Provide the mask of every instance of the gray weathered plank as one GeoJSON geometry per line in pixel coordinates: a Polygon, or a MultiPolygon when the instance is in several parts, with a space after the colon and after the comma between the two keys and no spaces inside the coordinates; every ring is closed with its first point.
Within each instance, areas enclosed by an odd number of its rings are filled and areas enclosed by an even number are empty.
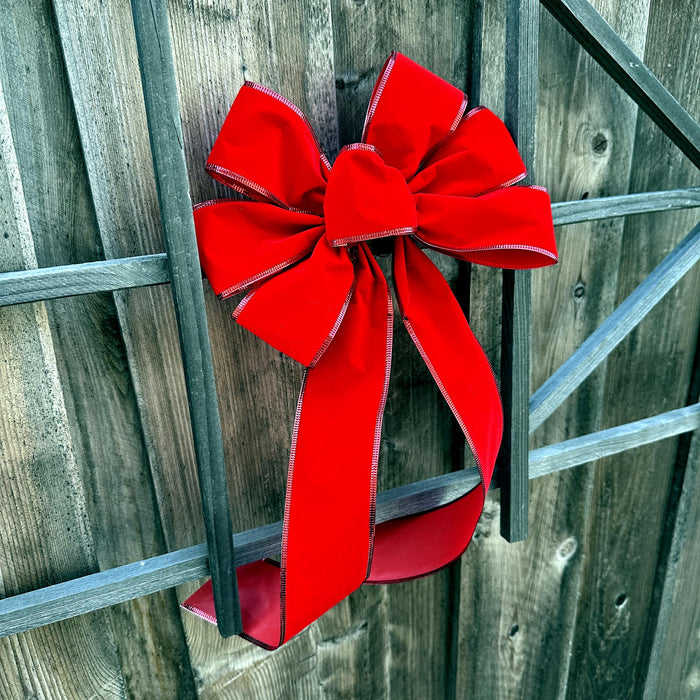
{"type": "Polygon", "coordinates": [[[657,624],[659,629],[655,630],[649,667],[645,679],[644,700],[663,699],[669,697],[692,698],[699,690],[697,662],[700,643],[697,632],[700,616],[697,586],[700,579],[700,500],[697,495],[698,473],[700,466],[700,433],[696,432],[690,445],[681,495],[676,511],[675,524],[657,624]]]}
{"type": "MultiPolygon", "coordinates": [[[[501,374],[501,392],[504,415],[504,432],[498,461],[501,474],[501,535],[510,542],[516,542],[527,538],[529,485],[527,473],[530,352],[531,276],[527,270],[503,270],[501,374]]],[[[505,121],[528,169],[528,184],[535,183],[534,171],[538,68],[539,6],[537,0],[507,0],[506,7],[505,114],[505,121]]]]}
{"type": "MultiPolygon", "coordinates": [[[[162,252],[163,244],[131,11],[129,2],[120,0],[103,5],[55,0],[54,8],[77,119],[104,254],[108,259],[162,252]]],[[[205,537],[184,376],[171,290],[162,286],[116,292],[114,296],[130,374],[135,392],[166,548],[171,551],[204,541],[205,537]]],[[[218,20],[209,24],[222,27],[221,40],[196,42],[187,46],[187,63],[198,73],[197,99],[188,101],[182,114],[192,116],[194,107],[200,102],[206,79],[195,66],[200,46],[212,46],[228,55],[227,70],[235,76],[230,57],[239,55],[238,39],[243,29],[218,20]]],[[[191,632],[200,624],[191,616],[182,617],[195,684],[199,688],[204,674],[193,656],[193,649],[220,668],[219,659],[214,652],[223,643],[215,627],[207,627],[208,641],[191,632]]],[[[188,16],[187,33],[200,26],[191,4],[170,3],[188,16]]],[[[193,590],[191,583],[168,599],[169,612],[180,615],[177,602],[193,590]]],[[[219,90],[206,90],[205,94],[220,94],[219,90]]],[[[207,154],[202,153],[200,159],[203,165],[207,154]]]]}
{"type": "MultiPolygon", "coordinates": [[[[661,561],[664,523],[669,510],[678,441],[673,439],[653,443],[596,463],[588,532],[580,550],[584,563],[582,590],[572,647],[569,683],[570,692],[580,697],[642,697],[651,619],[657,612],[653,591],[661,561]]],[[[700,321],[700,266],[694,266],[607,359],[602,427],[622,424],[685,404],[700,321]]],[[[645,51],[634,50],[672,93],[683,98],[684,104],[696,120],[700,115],[700,74],[697,70],[700,39],[697,29],[700,6],[683,0],[651,0],[645,51]]],[[[620,304],[698,222],[697,211],[632,216],[624,221],[616,301],[620,304]]],[[[636,128],[634,157],[631,165],[630,191],[639,192],[698,185],[698,170],[652,121],[640,115],[636,128]]],[[[587,387],[581,386],[577,398],[587,394],[587,387]]],[[[664,697],[678,697],[669,687],[664,697]]]]}
{"type": "MultiPolygon", "coordinates": [[[[137,404],[127,367],[112,294],[102,293],[63,299],[46,304],[70,434],[85,496],[86,508],[100,571],[165,552],[146,451],[141,434],[137,404]]],[[[0,15],[1,50],[0,72],[8,94],[8,109],[39,269],[23,272],[40,281],[36,294],[65,294],[65,285],[87,276],[88,289],[103,286],[88,265],[86,270],[81,263],[103,259],[103,255],[73,107],[50,0],[18,0],[4,4],[6,11],[0,15]],[[67,273],[56,280],[45,268],[54,265],[67,273]],[[69,263],[79,263],[77,280],[73,277],[69,263]]],[[[165,591],[111,608],[108,612],[127,697],[167,697],[195,692],[183,630],[173,591],[165,591]]],[[[112,268],[111,263],[96,265],[111,286],[119,284],[124,270],[112,268]]],[[[55,649],[63,664],[79,663],[69,651],[55,649]]],[[[51,645],[45,641],[42,654],[52,654],[51,645]]],[[[137,259],[137,279],[144,277],[137,259]]],[[[165,280],[169,279],[166,263],[162,264],[165,280]]],[[[49,640],[52,630],[45,630],[45,640],[49,640]]],[[[127,259],[125,269],[133,268],[127,259]]]]}
{"type": "MultiPolygon", "coordinates": [[[[309,118],[325,150],[333,154],[338,148],[330,3],[322,0],[296,0],[282,4],[258,0],[235,6],[226,0],[168,3],[183,123],[183,133],[193,202],[227,194],[225,188],[215,183],[204,170],[208,154],[241,84],[247,79],[262,83],[293,101],[309,118]]],[[[207,310],[225,443],[225,453],[231,498],[237,501],[231,518],[237,532],[280,519],[283,512],[292,423],[301,380],[301,367],[230,320],[236,300],[220,302],[206,285],[207,310]]],[[[341,636],[355,624],[347,623],[348,604],[324,617],[324,626],[315,625],[274,656],[240,639],[220,640],[212,627],[186,612],[184,618],[200,695],[218,697],[285,697],[285,688],[295,688],[288,695],[318,696],[338,679],[354,678],[348,667],[362,641],[352,636],[343,642],[323,644],[323,639],[341,636]],[[336,654],[334,673],[325,659],[336,654]]],[[[169,516],[168,530],[185,532],[175,512],[169,516]]],[[[173,481],[167,487],[175,497],[183,488],[173,481]]]]}
{"type": "MultiPolygon", "coordinates": [[[[657,614],[647,622],[649,641],[648,659],[644,673],[643,698],[649,700],[666,696],[683,697],[692,687],[693,671],[688,672],[687,660],[697,653],[697,642],[691,639],[697,636],[682,629],[687,626],[679,623],[679,616],[685,614],[690,621],[697,616],[697,596],[685,589],[693,567],[697,569],[700,559],[696,556],[695,566],[692,560],[693,542],[700,533],[700,501],[697,497],[697,473],[700,468],[700,429],[693,434],[680,441],[676,460],[675,481],[669,501],[670,506],[665,520],[664,545],[662,545],[661,562],[657,571],[657,614]],[[675,673],[664,672],[664,661],[679,668],[675,673]],[[664,684],[659,683],[662,675],[666,676],[664,684]],[[676,618],[673,627],[671,623],[672,617],[676,618]]],[[[690,399],[697,402],[700,388],[700,344],[697,344],[694,375],[691,379],[690,399]]]]}
{"type": "Polygon", "coordinates": [[[223,638],[237,634],[242,630],[237,588],[223,444],[197,246],[183,145],[174,63],[165,3],[132,0],[134,23],[163,232],[172,280],[172,290],[178,325],[208,548],[218,628],[223,638]]]}
{"type": "Polygon", "coordinates": [[[700,223],[679,244],[588,338],[533,395],[530,400],[530,431],[534,432],[556,409],[625,338],[693,266],[700,257],[700,223]]]}
{"type": "MultiPolygon", "coordinates": [[[[93,536],[87,518],[85,496],[69,428],[45,304],[39,304],[0,310],[0,464],[2,468],[0,476],[0,596],[14,595],[47,584],[91,572],[97,568],[93,536]]],[[[88,618],[62,623],[59,628],[38,631],[0,643],[0,696],[8,698],[25,697],[87,697],[98,695],[124,696],[124,683],[108,615],[98,613],[88,618]]],[[[0,269],[33,267],[37,264],[2,84],[0,84],[0,219],[6,226],[0,241],[0,269]]]]}
{"type": "MultiPolygon", "coordinates": [[[[148,255],[17,271],[0,273],[0,306],[106,291],[113,291],[137,287],[164,284],[171,280],[165,252],[148,255]]],[[[700,207],[700,188],[687,188],[674,190],[552,203],[552,210],[555,226],[636,214],[700,207]]]]}
{"type": "Polygon", "coordinates": [[[671,139],[696,166],[700,168],[700,126],[680,104],[601,16],[586,0],[541,0],[543,4],[552,14],[671,139]]]}
{"type": "Polygon", "coordinates": [[[700,403],[679,409],[638,421],[536,449],[530,452],[530,478],[536,478],[557,471],[569,468],[686,432],[694,430],[700,426],[700,403]]]}
{"type": "Polygon", "coordinates": [[[552,203],[552,213],[555,226],[629,215],[700,207],[700,188],[692,187],[690,188],[596,198],[565,202],[552,203]]]}
{"type": "Polygon", "coordinates": [[[119,259],[55,266],[31,270],[13,271],[0,274],[0,306],[10,305],[105,291],[110,291],[157,284],[163,284],[171,281],[166,254],[161,253],[150,255],[119,259]]]}

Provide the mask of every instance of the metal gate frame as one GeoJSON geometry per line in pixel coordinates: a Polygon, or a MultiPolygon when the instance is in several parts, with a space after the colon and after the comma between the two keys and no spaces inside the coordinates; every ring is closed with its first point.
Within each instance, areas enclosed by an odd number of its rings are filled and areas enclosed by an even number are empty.
{"type": "MultiPolygon", "coordinates": [[[[280,553],[282,526],[279,522],[232,535],[222,436],[182,137],[173,58],[165,0],[132,0],[132,9],[166,253],[4,273],[0,275],[0,306],[99,292],[170,283],[177,316],[207,542],[0,600],[0,638],[212,575],[219,632],[225,638],[241,631],[235,566],[280,553]]],[[[692,389],[687,406],[635,422],[528,451],[528,438],[613,350],[700,258],[700,227],[699,223],[552,376],[529,397],[531,287],[529,271],[503,271],[502,392],[506,427],[493,485],[501,489],[501,534],[511,543],[527,537],[529,480],[645,444],[700,428],[700,402],[692,389]]],[[[539,0],[552,15],[655,122],[698,168],[700,164],[700,127],[586,0],[539,0]]],[[[527,165],[534,163],[539,7],[538,0],[507,0],[506,29],[506,123],[527,165]]],[[[554,225],[700,206],[699,187],[552,204],[554,225]]],[[[377,523],[449,503],[479,483],[478,471],[472,467],[379,493],[377,501],[377,523]]],[[[699,433],[694,434],[690,459],[700,459],[699,433]]],[[[663,618],[654,640],[654,650],[663,640],[663,618]]],[[[685,508],[694,483],[684,483],[685,508]]],[[[674,535],[672,547],[682,546],[674,535]]]]}

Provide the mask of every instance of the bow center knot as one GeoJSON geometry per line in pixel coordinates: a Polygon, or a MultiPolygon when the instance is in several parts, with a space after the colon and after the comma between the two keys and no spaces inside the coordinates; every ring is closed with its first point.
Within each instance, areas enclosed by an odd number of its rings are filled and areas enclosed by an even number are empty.
{"type": "Polygon", "coordinates": [[[344,246],[380,238],[412,234],[417,228],[417,218],[415,200],[402,173],[397,169],[386,164],[377,149],[368,144],[356,143],[342,149],[335,162],[329,176],[324,203],[324,212],[327,238],[332,246],[344,246]]]}

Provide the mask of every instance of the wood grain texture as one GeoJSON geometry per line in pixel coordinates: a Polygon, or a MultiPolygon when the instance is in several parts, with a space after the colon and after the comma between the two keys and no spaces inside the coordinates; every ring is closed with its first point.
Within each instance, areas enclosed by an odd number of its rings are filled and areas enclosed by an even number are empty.
{"type": "MultiPolygon", "coordinates": [[[[270,5],[261,2],[233,8],[227,3],[198,3],[171,4],[170,17],[183,116],[183,133],[194,201],[206,199],[224,191],[204,171],[205,161],[237,90],[245,79],[261,82],[289,98],[308,115],[326,150],[333,154],[338,146],[330,6],[323,2],[300,2],[270,5]],[[202,93],[203,83],[212,87],[202,93]]],[[[277,521],[282,515],[293,416],[301,379],[301,368],[232,322],[230,316],[236,301],[219,302],[209,293],[209,315],[232,501],[236,504],[232,517],[236,530],[277,521]]],[[[212,637],[211,625],[193,618],[187,627],[199,692],[204,696],[239,697],[251,693],[258,697],[277,697],[297,688],[320,688],[329,681],[330,668],[303,660],[312,652],[322,656],[325,636],[339,634],[338,616],[346,619],[347,601],[302,635],[302,640],[280,654],[287,662],[269,660],[263,665],[258,664],[270,654],[237,639],[225,645],[212,637]],[[266,687],[270,675],[277,680],[266,687]]],[[[353,678],[354,672],[337,668],[339,674],[353,678]]],[[[347,648],[361,642],[349,640],[347,648]]]]}
{"type": "MultiPolygon", "coordinates": [[[[677,441],[665,441],[604,461],[597,466],[588,533],[584,547],[585,563],[581,602],[571,664],[571,684],[582,695],[602,692],[621,697],[641,696],[644,673],[640,666],[648,657],[647,646],[652,642],[647,633],[648,615],[657,615],[653,594],[677,441]],[[628,471],[632,464],[642,469],[633,476],[628,471]]],[[[700,268],[689,272],[608,359],[603,427],[619,424],[684,404],[700,319],[700,268]]],[[[648,37],[643,59],[671,91],[686,96],[685,105],[691,115],[700,116],[700,81],[695,58],[700,47],[697,30],[698,3],[653,3],[650,8],[648,37]]],[[[638,216],[625,221],[617,298],[619,303],[660,261],[698,221],[697,211],[638,216]]],[[[637,124],[631,182],[632,192],[697,185],[697,170],[645,116],[637,124]]]]}
{"type": "Polygon", "coordinates": [[[700,225],[696,225],[691,231],[618,306],[605,320],[540,387],[530,398],[531,432],[535,431],[564,401],[608,356],[623,340],[655,307],[695,265],[700,258],[700,225]]]}
{"type": "MultiPolygon", "coordinates": [[[[501,536],[511,543],[526,539],[528,531],[528,505],[529,493],[528,460],[529,385],[530,361],[531,273],[527,270],[504,270],[502,276],[501,393],[504,416],[504,430],[498,461],[501,473],[501,536]]],[[[528,169],[527,185],[534,183],[534,171],[538,72],[539,4],[536,0],[507,0],[506,8],[505,106],[504,120],[528,169]]]]}
{"type": "MultiPolygon", "coordinates": [[[[665,496],[650,491],[668,482],[675,440],[606,461],[608,475],[594,484],[594,467],[579,467],[533,481],[531,540],[512,546],[497,538],[498,496],[493,494],[457,577],[445,574],[391,588],[365,587],[284,648],[269,655],[239,640],[220,641],[213,627],[189,615],[184,618],[193,678],[180,697],[440,697],[450,692],[459,697],[621,697],[639,692],[629,675],[641,678],[649,619],[654,613],[654,557],[638,534],[660,526],[665,496]],[[446,679],[449,652],[457,675],[446,679]],[[629,595],[618,610],[615,602],[622,591],[629,595]],[[630,576],[640,580],[638,588],[626,588],[630,576]]],[[[168,1],[191,190],[195,202],[225,192],[203,173],[203,164],[238,87],[246,76],[280,90],[308,112],[330,154],[340,142],[357,139],[374,78],[389,50],[396,47],[456,83],[480,87],[481,101],[503,116],[503,5],[495,0],[481,6],[483,54],[479,76],[468,76],[471,4],[398,4],[334,0],[332,16],[327,2],[242,3],[172,0],[168,1]],[[339,138],[334,103],[337,94],[341,109],[339,138]]],[[[107,519],[128,505],[145,517],[148,485],[130,478],[128,488],[143,489],[143,499],[115,506],[93,498],[82,465],[116,464],[128,456],[151,467],[163,526],[162,544],[170,549],[204,541],[169,287],[91,298],[59,301],[46,305],[70,433],[92,529],[103,528],[89,572],[113,555],[117,564],[133,558],[119,554],[157,542],[157,527],[114,528],[107,519]],[[146,436],[110,452],[109,430],[122,436],[130,419],[146,436]],[[52,322],[59,309],[65,316],[58,328],[52,322]]],[[[50,123],[34,97],[18,105],[13,127],[32,135],[16,145],[29,197],[29,214],[40,264],[79,262],[114,256],[160,253],[162,248],[129,8],[125,0],[93,5],[55,0],[78,122],[81,127],[90,194],[81,193],[76,162],[46,147],[48,129],[76,147],[65,91],[57,106],[65,116],[50,123]],[[98,225],[57,227],[53,202],[61,206],[58,221],[83,222],[93,197],[98,225]],[[55,153],[44,167],[40,154],[55,153]]],[[[547,185],[556,199],[577,202],[554,211],[571,222],[627,213],[629,202],[609,201],[596,213],[595,197],[698,185],[697,177],[663,135],[642,116],[635,136],[635,108],[544,12],[542,22],[538,183],[547,185]]],[[[615,221],[568,226],[556,232],[563,260],[555,269],[535,272],[532,385],[538,386],[697,222],[697,212],[668,213],[615,221]],[[620,256],[637,277],[616,282],[620,256]]],[[[280,519],[291,425],[301,371],[230,321],[233,302],[220,303],[206,293],[237,532],[280,519]]],[[[693,322],[697,317],[693,271],[608,359],[617,367],[602,414],[604,366],[588,378],[534,436],[535,447],[677,407],[693,322]],[[631,417],[609,413],[614,401],[626,402],[631,417]],[[623,352],[632,352],[628,376],[623,352]]],[[[146,696],[161,681],[129,680],[130,671],[176,662],[178,651],[161,652],[147,635],[118,651],[121,607],[10,638],[0,643],[0,692],[3,696],[90,697],[96,683],[104,697],[146,696]],[[99,646],[84,650],[97,629],[99,646]]],[[[395,379],[382,461],[384,487],[449,470],[462,450],[418,358],[407,343],[395,356],[395,379]]],[[[598,2],[595,6],[691,112],[698,89],[696,68],[698,3],[652,1],[646,54],[646,2],[598,2]]],[[[697,558],[688,553],[678,571],[683,598],[672,611],[674,640],[665,652],[660,687],[689,698],[697,693],[693,598],[697,558]]],[[[472,267],[471,324],[497,367],[500,341],[500,272],[472,267]]],[[[50,85],[57,46],[28,64],[50,85]]],[[[152,602],[164,619],[178,619],[171,597],[152,602]]],[[[464,304],[463,270],[443,266],[464,304]]],[[[94,468],[101,486],[127,484],[94,468]]],[[[197,549],[192,575],[204,574],[204,554],[197,549]]],[[[279,532],[260,533],[260,547],[271,547],[279,532]]],[[[20,52],[12,91],[24,81],[20,52]]],[[[687,196],[679,193],[671,202],[687,206],[687,196]]],[[[38,89],[30,76],[25,95],[38,89]]],[[[163,669],[173,684],[182,676],[163,669]]],[[[56,100],[45,87],[40,100],[56,100]]]]}
{"type": "MultiPolygon", "coordinates": [[[[0,306],[107,291],[162,284],[171,281],[165,253],[148,255],[63,265],[54,265],[44,268],[0,273],[0,306]]],[[[684,188],[654,193],[646,193],[555,203],[552,207],[554,223],[560,225],[633,214],[689,208],[700,207],[700,188],[684,188]]]]}
{"type": "Polygon", "coordinates": [[[700,621],[700,610],[698,604],[697,585],[700,575],[700,559],[697,555],[700,548],[700,501],[697,497],[697,472],[700,465],[700,430],[691,442],[680,499],[676,513],[675,526],[666,579],[667,586],[661,601],[659,623],[666,628],[663,635],[658,638],[664,640],[657,649],[652,649],[648,670],[645,681],[645,699],[672,697],[688,699],[696,697],[700,689],[700,649],[697,632],[700,621]]]}
{"type": "MultiPolygon", "coordinates": [[[[584,538],[592,480],[591,467],[580,467],[530,483],[530,537],[524,542],[510,545],[495,535],[500,512],[497,498],[490,498],[471,547],[464,558],[457,691],[459,697],[508,698],[537,696],[558,698],[566,694],[571,641],[580,586],[581,567],[580,546],[584,538]],[[497,659],[496,666],[483,666],[484,657],[497,659]]],[[[614,88],[607,77],[546,14],[541,15],[536,182],[548,188],[554,202],[627,192],[636,108],[614,88]],[[593,149],[599,132],[614,140],[614,158],[606,146],[601,154],[593,149]]],[[[557,229],[560,264],[533,273],[531,385],[535,386],[614,309],[621,222],[604,222],[557,229]],[[582,299],[573,292],[582,280],[590,281],[582,299]]],[[[564,405],[536,437],[533,447],[558,441],[598,429],[603,386],[601,375],[587,385],[585,394],[564,405]]],[[[647,3],[597,2],[627,39],[643,49],[646,30],[647,3]]],[[[472,322],[475,327],[487,324],[495,315],[493,305],[477,306],[475,284],[481,286],[488,277],[474,266],[472,280],[472,322]]],[[[492,26],[484,41],[496,43],[489,53],[499,55],[504,40],[502,32],[492,26]]],[[[483,80],[481,101],[488,106],[501,102],[498,87],[491,93],[483,80]]]]}
{"type": "Polygon", "coordinates": [[[543,0],[543,4],[589,52],[599,63],[660,127],[696,166],[700,168],[700,126],[635,54],[586,0],[543,0]]]}
{"type": "MultiPolygon", "coordinates": [[[[97,566],[94,541],[87,517],[85,496],[70,434],[45,305],[35,304],[0,311],[0,405],[0,462],[2,466],[0,518],[3,545],[0,551],[0,593],[3,597],[93,571],[97,566]]],[[[0,642],[0,693],[4,697],[84,697],[106,693],[122,695],[123,680],[108,616],[102,612],[0,642]]],[[[4,86],[0,82],[0,217],[4,231],[0,243],[0,269],[23,269],[37,264],[4,94],[4,86]]]]}
{"type": "MultiPolygon", "coordinates": [[[[659,612],[648,617],[647,626],[646,658],[641,661],[644,677],[643,700],[650,700],[670,693],[677,697],[688,696],[700,689],[697,673],[698,647],[697,639],[698,607],[697,597],[688,591],[688,579],[698,567],[697,544],[700,533],[700,510],[697,497],[697,473],[700,468],[700,429],[693,434],[685,435],[679,440],[665,520],[652,606],[659,612]]],[[[698,404],[700,397],[700,341],[695,347],[695,356],[688,394],[688,402],[698,404]]]]}
{"type": "MultiPolygon", "coordinates": [[[[164,547],[136,403],[111,295],[101,294],[49,303],[48,314],[73,445],[85,494],[90,526],[94,534],[97,561],[101,570],[164,552],[164,547]]],[[[50,2],[14,2],[1,21],[5,49],[5,73],[11,100],[10,116],[39,265],[61,265],[99,259],[102,252],[74,114],[50,2]]],[[[134,696],[166,695],[192,687],[184,639],[171,591],[110,610],[109,615],[127,694],[134,696]],[[163,649],[160,658],[150,651],[154,649],[163,649]]]]}
{"type": "Polygon", "coordinates": [[[700,427],[700,404],[677,409],[629,423],[550,445],[530,451],[530,478],[536,478],[557,471],[569,468],[674,436],[700,427]]]}
{"type": "Polygon", "coordinates": [[[555,225],[561,225],[591,220],[657,211],[670,211],[676,209],[692,208],[700,206],[700,188],[691,187],[672,190],[624,195],[566,202],[559,202],[552,205],[553,220],[555,225]]]}

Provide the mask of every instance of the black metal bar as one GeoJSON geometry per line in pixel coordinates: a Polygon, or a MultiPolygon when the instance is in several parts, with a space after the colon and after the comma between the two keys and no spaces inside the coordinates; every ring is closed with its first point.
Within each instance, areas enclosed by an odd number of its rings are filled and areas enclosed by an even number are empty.
{"type": "MultiPolygon", "coordinates": [[[[501,389],[504,413],[504,434],[498,461],[501,477],[501,535],[510,542],[520,541],[528,536],[528,416],[530,349],[531,281],[530,271],[504,270],[503,276],[501,367],[501,389]]],[[[530,172],[530,181],[535,157],[535,128],[537,93],[537,51],[539,28],[539,6],[537,0],[507,0],[506,12],[505,121],[530,172]]]]}
{"type": "MultiPolygon", "coordinates": [[[[0,638],[102,608],[201,578],[209,574],[207,545],[202,544],[0,600],[0,638]]],[[[531,479],[700,428],[700,403],[631,423],[534,450],[529,454],[529,470],[531,479]]],[[[449,473],[385,491],[378,495],[377,522],[381,523],[395,518],[426,511],[453,501],[480,484],[476,468],[449,473]]],[[[243,564],[279,554],[281,544],[282,522],[277,522],[237,534],[233,537],[238,563],[243,564]]]]}
{"type": "Polygon", "coordinates": [[[132,0],[132,11],[164,238],[171,271],[173,296],[177,317],[193,435],[219,632],[224,638],[242,631],[235,570],[233,543],[222,438],[199,262],[183,145],[175,73],[165,0],[132,0]]]}
{"type": "MultiPolygon", "coordinates": [[[[92,262],[0,273],[0,307],[17,304],[85,294],[170,283],[170,272],[165,253],[92,262]]],[[[607,218],[646,213],[700,207],[700,187],[555,203],[552,208],[555,226],[607,218]]]]}
{"type": "Polygon", "coordinates": [[[530,398],[530,432],[539,427],[610,353],[700,258],[700,225],[698,223],[682,241],[584,342],[542,385],[530,398]]]}
{"type": "Polygon", "coordinates": [[[540,0],[544,6],[578,42],[673,141],[696,166],[700,168],[700,126],[678,102],[592,6],[585,0],[540,0]]]}

